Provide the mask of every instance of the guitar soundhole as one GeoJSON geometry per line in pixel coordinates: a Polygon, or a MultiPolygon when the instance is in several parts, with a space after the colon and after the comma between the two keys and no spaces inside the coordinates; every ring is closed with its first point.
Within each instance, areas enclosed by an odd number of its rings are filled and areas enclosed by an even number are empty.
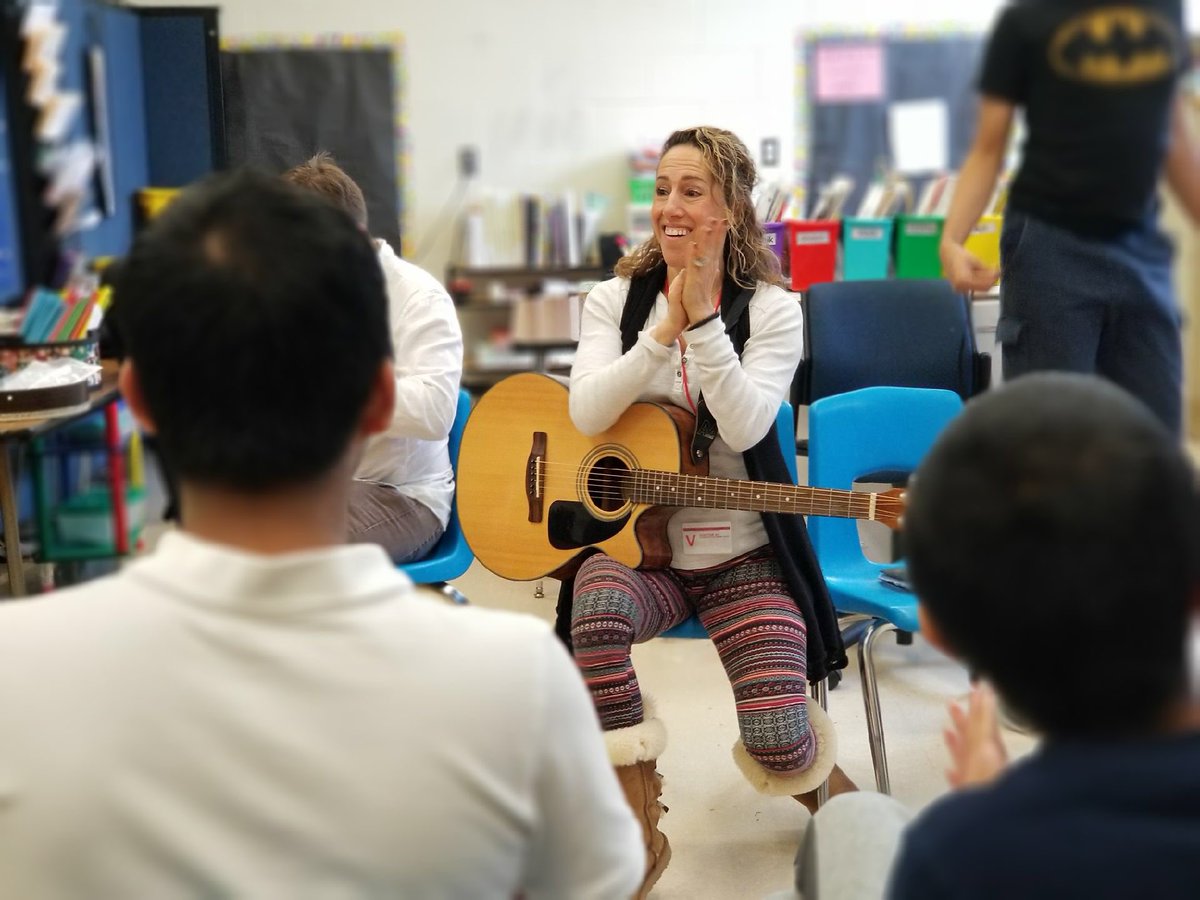
{"type": "Polygon", "coordinates": [[[614,456],[604,456],[595,461],[587,475],[586,489],[589,498],[596,508],[605,512],[614,512],[621,509],[626,503],[625,488],[629,481],[630,471],[626,463],[614,456]]]}

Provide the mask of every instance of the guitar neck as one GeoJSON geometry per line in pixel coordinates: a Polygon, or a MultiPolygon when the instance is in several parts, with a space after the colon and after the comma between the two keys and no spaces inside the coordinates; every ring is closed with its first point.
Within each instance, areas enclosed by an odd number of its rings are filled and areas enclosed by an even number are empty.
{"type": "Polygon", "coordinates": [[[739,480],[708,476],[697,476],[641,469],[632,471],[621,493],[632,502],[656,505],[797,514],[875,520],[877,495],[865,492],[815,488],[767,482],[739,480]]]}

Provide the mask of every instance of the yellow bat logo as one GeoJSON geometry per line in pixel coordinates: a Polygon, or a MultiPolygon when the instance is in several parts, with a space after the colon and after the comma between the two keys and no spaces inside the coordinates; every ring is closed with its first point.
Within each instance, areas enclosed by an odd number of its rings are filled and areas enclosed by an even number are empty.
{"type": "Polygon", "coordinates": [[[1061,26],[1052,39],[1050,47],[1050,64],[1059,75],[1072,80],[1115,87],[1139,85],[1168,77],[1177,69],[1182,58],[1180,34],[1170,21],[1161,15],[1132,6],[1115,5],[1096,8],[1071,19],[1061,26]]]}

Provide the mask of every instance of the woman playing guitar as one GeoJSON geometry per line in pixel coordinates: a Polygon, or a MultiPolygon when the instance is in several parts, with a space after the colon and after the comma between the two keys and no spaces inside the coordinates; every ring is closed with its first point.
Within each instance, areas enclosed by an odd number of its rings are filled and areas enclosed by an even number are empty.
{"type": "MultiPolygon", "coordinates": [[[[806,683],[844,665],[844,653],[827,593],[800,518],[728,510],[680,509],[669,521],[672,562],[663,569],[631,569],[600,552],[588,557],[565,587],[559,615],[568,612],[574,656],[590,688],[620,780],[642,824],[647,844],[646,892],[665,868],[671,850],[658,828],[660,783],[654,765],[665,744],[665,730],[644,704],[630,657],[631,644],[648,641],[696,613],[711,635],[733,687],[741,738],[733,748],[736,761],[749,780],[764,794],[793,795],[812,808],[817,788],[831,775],[831,794],[854,787],[835,766],[836,741],[831,724],[817,703],[807,703],[806,683]]],[[[757,172],[744,144],[729,131],[701,126],[676,132],[665,142],[657,172],[652,214],[654,236],[617,265],[617,277],[594,287],[584,304],[579,345],[570,383],[570,415],[575,427],[588,436],[607,429],[637,400],[670,402],[697,414],[697,434],[710,433],[691,448],[697,459],[707,456],[710,474],[735,479],[775,480],[782,462],[773,426],[801,355],[802,324],[799,304],[781,288],[778,261],[765,245],[751,198],[757,172]]]]}

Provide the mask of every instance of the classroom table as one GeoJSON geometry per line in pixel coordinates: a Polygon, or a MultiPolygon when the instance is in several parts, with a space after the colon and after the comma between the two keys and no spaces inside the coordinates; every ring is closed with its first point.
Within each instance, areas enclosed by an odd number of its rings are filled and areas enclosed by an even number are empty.
{"type": "Polygon", "coordinates": [[[16,482],[10,450],[15,443],[44,435],[101,409],[105,409],[105,444],[108,452],[109,478],[117,555],[125,555],[129,549],[123,460],[116,402],[120,397],[117,382],[118,362],[107,360],[102,362],[101,384],[91,390],[87,404],[65,414],[36,418],[0,418],[0,516],[2,520],[10,594],[15,597],[26,594],[23,562],[20,550],[19,518],[17,504],[16,482]]]}

